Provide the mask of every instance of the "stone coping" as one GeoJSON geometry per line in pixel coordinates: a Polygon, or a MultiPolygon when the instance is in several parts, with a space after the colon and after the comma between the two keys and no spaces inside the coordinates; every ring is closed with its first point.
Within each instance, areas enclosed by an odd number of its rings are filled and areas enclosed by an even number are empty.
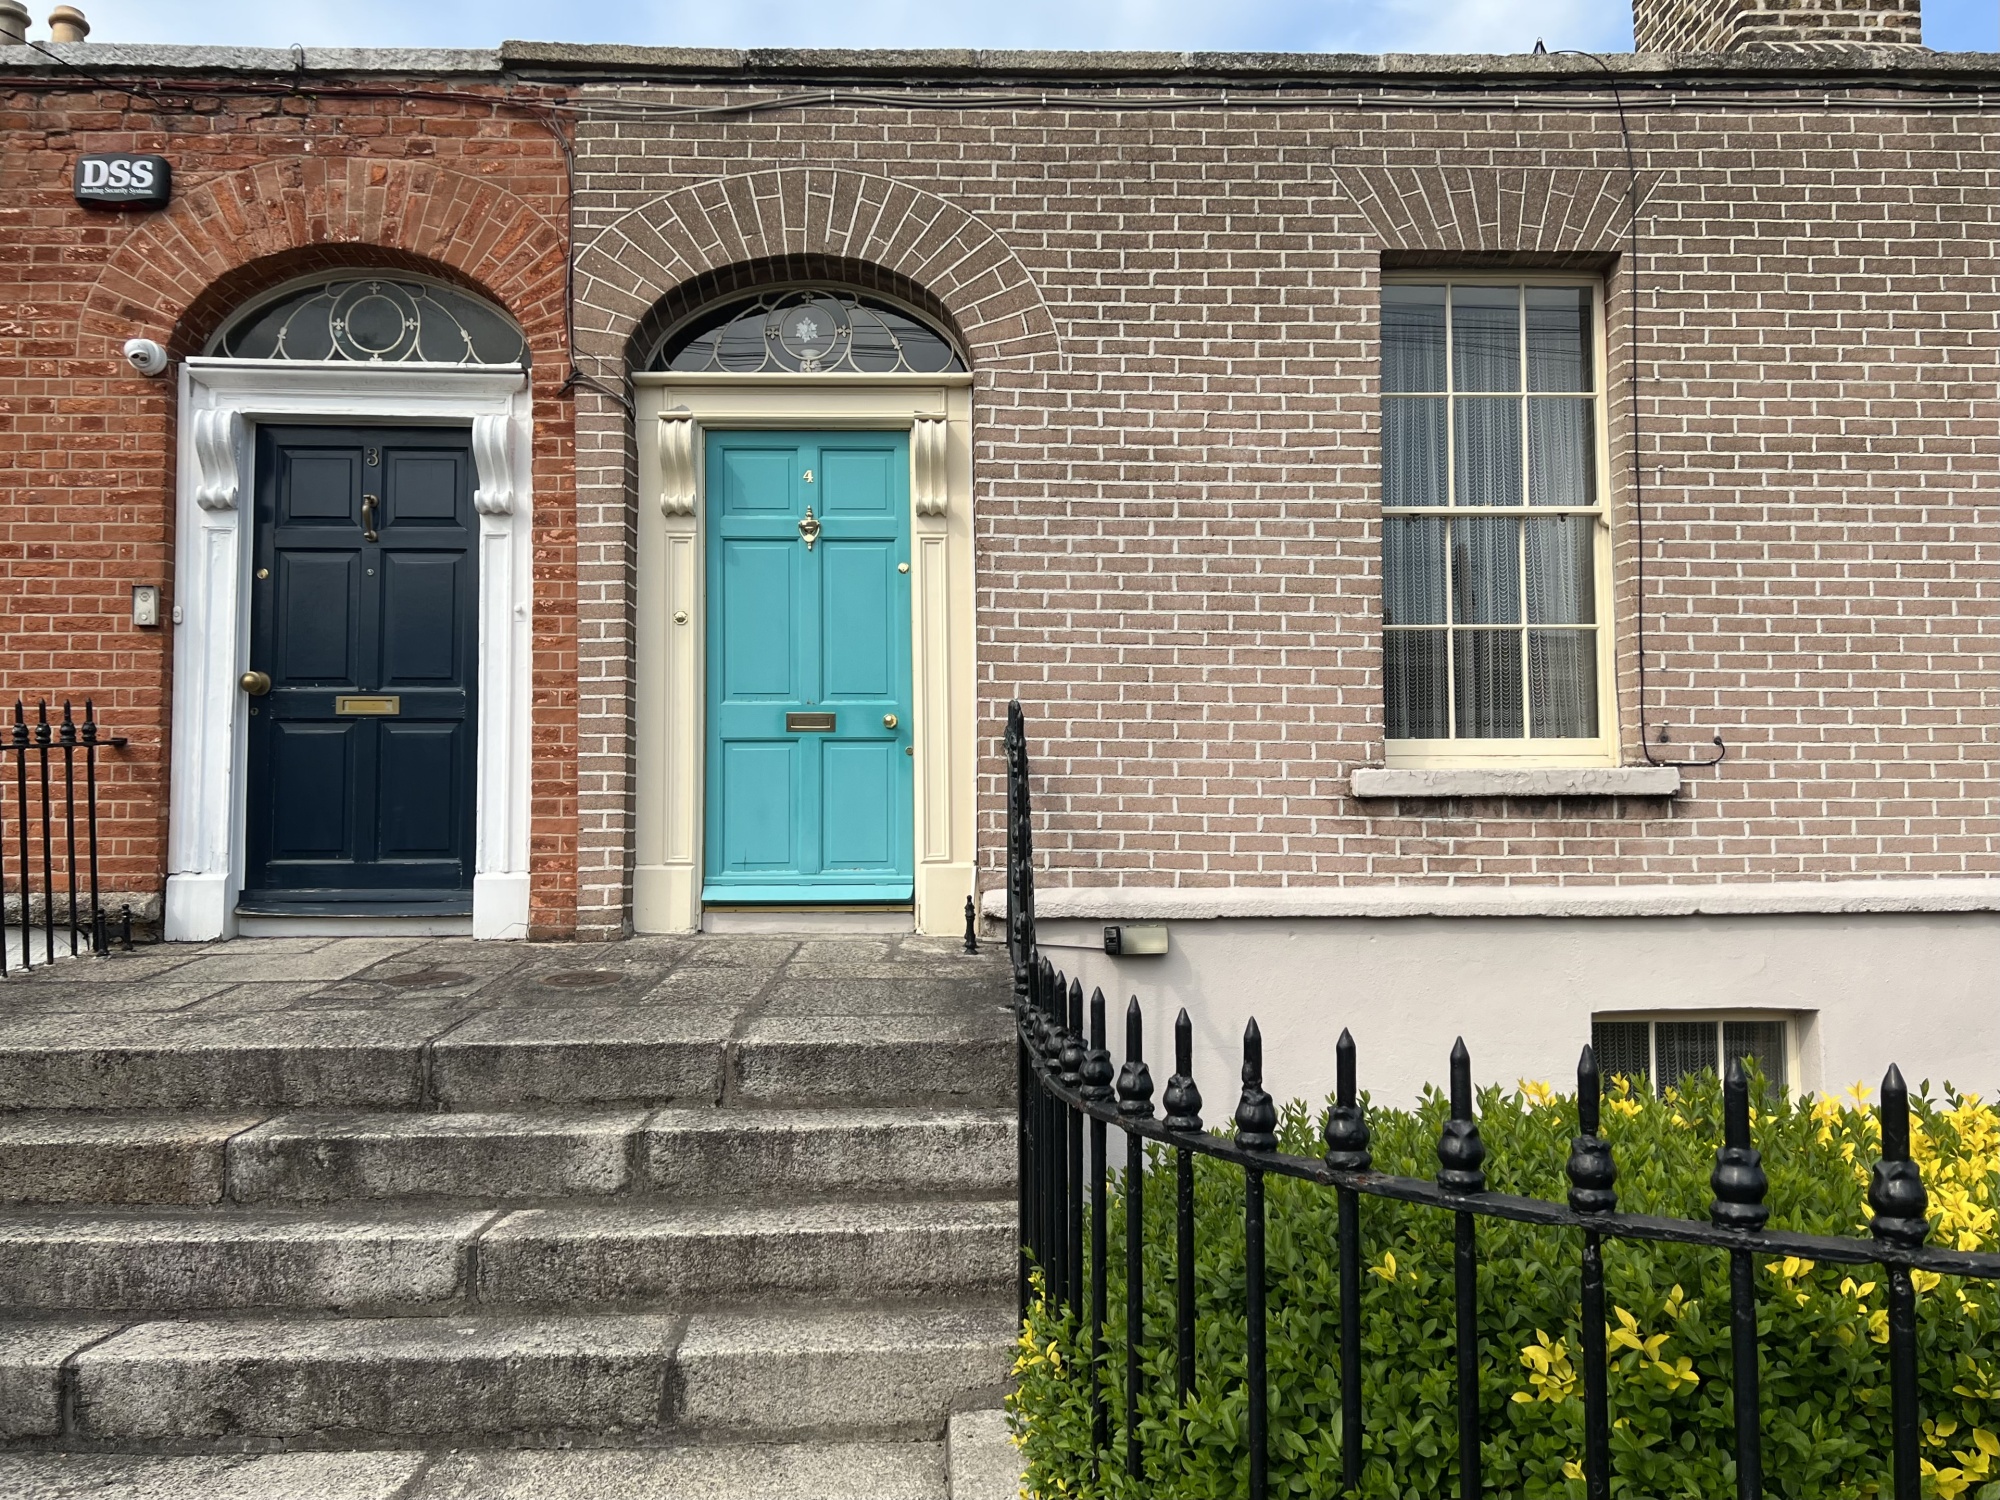
{"type": "MultiPolygon", "coordinates": [[[[301,55],[293,49],[195,45],[42,42],[36,45],[0,46],[0,71],[34,70],[62,74],[74,69],[97,73],[141,71],[151,72],[297,74],[301,55]]],[[[302,48],[305,72],[312,73],[499,73],[503,66],[501,52],[489,49],[337,48],[302,48]]],[[[90,82],[79,73],[78,83],[90,82]]]]}
{"type": "MultiPolygon", "coordinates": [[[[1714,915],[1969,913],[2000,911],[2000,878],[1945,878],[1666,885],[1366,886],[1179,888],[1038,886],[1035,901],[1038,920],[1166,920],[1461,917],[1660,917],[1714,915]]],[[[1005,918],[1005,890],[987,890],[981,905],[987,917],[1005,918]]]]}
{"type": "MultiPolygon", "coordinates": [[[[627,75],[634,81],[762,76],[912,82],[967,80],[1003,85],[1027,79],[1152,80],[1186,84],[1230,80],[1269,85],[1306,84],[1494,81],[1580,83],[1611,78],[1623,81],[1827,79],[1847,74],[1892,83],[1898,79],[1991,81],[2000,71],[2000,53],[1935,53],[1920,48],[1848,44],[1753,47],[1723,54],[1407,54],[1061,51],[946,49],[723,49],[509,41],[492,49],[304,48],[303,61],[307,73],[491,74],[528,68],[543,74],[627,75]]],[[[0,47],[0,72],[117,72],[295,74],[302,58],[294,49],[89,42],[0,47]]]]}

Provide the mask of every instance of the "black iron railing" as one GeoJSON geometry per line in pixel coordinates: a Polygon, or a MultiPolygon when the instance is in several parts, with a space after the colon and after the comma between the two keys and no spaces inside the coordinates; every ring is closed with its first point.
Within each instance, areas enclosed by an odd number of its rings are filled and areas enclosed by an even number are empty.
{"type": "Polygon", "coordinates": [[[128,905],[114,924],[101,905],[98,814],[98,751],[127,741],[101,735],[92,702],[85,700],[80,723],[68,701],[62,705],[60,722],[52,725],[47,700],[37,703],[31,724],[26,702],[16,699],[11,733],[0,732],[0,895],[18,900],[19,953],[13,953],[13,936],[0,916],[0,977],[33,969],[38,938],[42,963],[52,963],[65,943],[68,955],[108,952],[115,928],[125,947],[131,947],[131,912],[128,905]],[[7,807],[6,786],[12,781],[13,807],[7,807]],[[40,932],[36,930],[36,904],[40,902],[40,932]],[[79,826],[79,791],[83,799],[79,826]]]}
{"type": "Polygon", "coordinates": [[[1898,1068],[1890,1066],[1880,1098],[1881,1155],[1870,1182],[1871,1239],[1768,1231],[1767,1177],[1750,1135],[1750,1086],[1740,1060],[1727,1068],[1724,1137],[1711,1178],[1714,1197],[1710,1223],[1618,1212],[1612,1151],[1599,1134],[1601,1083],[1591,1047],[1584,1047],[1578,1073],[1579,1130],[1566,1165],[1568,1203],[1488,1192],[1468,1054],[1461,1040],[1450,1054],[1450,1115],[1436,1148],[1441,1170],[1431,1182],[1373,1172],[1368,1121],[1357,1099],[1355,1042],[1344,1030],[1337,1045],[1337,1086],[1319,1159],[1277,1153],[1278,1110],[1262,1085],[1261,1036],[1254,1018],[1247,1028],[1233,1139],[1203,1131],[1187,1011],[1175,1023],[1176,1064],[1157,1120],[1137,998],[1127,1007],[1124,1061],[1114,1077],[1101,990],[1090,997],[1040,955],[1036,946],[1029,759],[1020,704],[1010,705],[1007,727],[1007,917],[1019,1034],[1020,1302],[1025,1317],[1035,1270],[1054,1310],[1088,1322],[1096,1452],[1110,1456],[1110,1416],[1105,1400],[1107,1128],[1125,1134],[1126,1352],[1123,1423],[1126,1472],[1140,1478],[1139,1390],[1141,1385],[1145,1152],[1148,1141],[1172,1148],[1176,1169],[1176,1395],[1184,1405],[1195,1385],[1195,1156],[1231,1163],[1244,1172],[1247,1429],[1251,1500],[1267,1497],[1267,1409],[1263,1179],[1273,1174],[1318,1184],[1336,1192],[1343,1490],[1359,1488],[1363,1453],[1360,1212],[1363,1198],[1387,1198],[1452,1213],[1459,1500],[1482,1494],[1477,1285],[1478,1220],[1494,1218],[1577,1231],[1581,1246],[1580,1358],[1585,1414],[1584,1475],[1588,1500],[1608,1500],[1612,1483],[1602,1242],[1623,1239],[1710,1247],[1729,1255],[1736,1496],[1750,1500],[1763,1494],[1754,1258],[1765,1255],[1885,1268],[1887,1283],[1893,1500],[1921,1500],[1915,1271],[2000,1282],[2000,1256],[1926,1247],[1928,1194],[1911,1155],[1908,1093],[1898,1068]]]}

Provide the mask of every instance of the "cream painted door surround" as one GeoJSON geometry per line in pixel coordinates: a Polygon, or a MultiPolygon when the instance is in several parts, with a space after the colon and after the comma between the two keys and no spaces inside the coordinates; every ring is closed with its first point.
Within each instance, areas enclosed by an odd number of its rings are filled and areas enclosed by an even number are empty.
{"type": "Polygon", "coordinates": [[[971,496],[971,374],[917,375],[765,374],[729,376],[653,373],[633,376],[637,388],[639,484],[635,670],[636,854],[632,917],[637,932],[696,931],[701,921],[706,610],[704,553],[703,434],[711,430],[776,429],[903,430],[911,436],[915,920],[918,931],[943,936],[962,931],[964,902],[973,889],[975,729],[974,578],[971,496]]]}

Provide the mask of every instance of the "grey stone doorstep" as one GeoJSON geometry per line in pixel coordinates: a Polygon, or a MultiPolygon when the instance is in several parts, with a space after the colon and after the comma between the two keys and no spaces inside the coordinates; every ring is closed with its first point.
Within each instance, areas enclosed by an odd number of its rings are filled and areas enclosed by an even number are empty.
{"type": "Polygon", "coordinates": [[[14,1500],[366,1500],[947,1500],[945,1444],[938,1442],[737,1444],[653,1450],[521,1450],[435,1454],[411,1451],[286,1453],[263,1456],[146,1457],[61,1454],[0,1454],[0,1492],[14,1500]]]}
{"type": "MultiPolygon", "coordinates": [[[[1011,1307],[991,1299],[944,1307],[775,1307],[754,1312],[524,1317],[481,1316],[367,1319],[199,1319],[145,1323],[104,1338],[100,1329],[71,1327],[69,1337],[101,1337],[69,1357],[76,1388],[74,1436],[84,1442],[117,1445],[240,1445],[281,1440],[313,1447],[417,1441],[505,1441],[568,1434],[599,1441],[815,1436],[936,1438],[955,1411],[996,1401],[1013,1352],[1011,1307]]],[[[38,1371],[60,1359],[57,1339],[43,1339],[38,1371]]]]}
{"type": "Polygon", "coordinates": [[[683,1199],[739,1196],[746,1182],[773,1196],[845,1193],[1009,1193],[1014,1181],[1012,1110],[863,1107],[805,1109],[549,1109],[538,1111],[400,1112],[298,1111],[276,1117],[152,1112],[29,1111],[0,1115],[0,1204],[191,1206],[452,1198],[490,1203],[661,1192],[683,1199]]]}
{"type": "Polygon", "coordinates": [[[732,1203],[596,1202],[505,1211],[344,1205],[333,1209],[244,1208],[210,1211],[24,1209],[0,1212],[0,1307],[55,1312],[182,1312],[230,1309],[425,1311],[469,1305],[564,1308],[681,1305],[688,1299],[780,1293],[862,1296],[1003,1287],[1012,1273],[1015,1204],[1009,1199],[914,1199],[879,1202],[732,1203]]]}

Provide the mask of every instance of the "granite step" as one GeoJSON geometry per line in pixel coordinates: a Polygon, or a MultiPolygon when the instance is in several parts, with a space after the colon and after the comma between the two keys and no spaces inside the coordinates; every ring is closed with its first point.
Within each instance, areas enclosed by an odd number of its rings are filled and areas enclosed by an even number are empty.
{"type": "Polygon", "coordinates": [[[1013,1202],[995,1198],[917,1198],[871,1202],[842,1199],[795,1202],[716,1203],[604,1202],[511,1209],[346,1205],[317,1209],[226,1206],[209,1210],[15,1209],[0,1212],[0,1308],[57,1312],[195,1312],[226,1309],[336,1309],[351,1312],[436,1309],[477,1303],[548,1307],[656,1306],[771,1292],[824,1296],[899,1295],[999,1287],[1012,1275],[1013,1202]]]}
{"type": "Polygon", "coordinates": [[[430,1112],[295,1111],[279,1116],[161,1112],[34,1111],[0,1115],[0,1203],[196,1206],[220,1203],[327,1203],[345,1200],[468,1199],[495,1203],[619,1194],[696,1198],[741,1197],[747,1188],[783,1196],[830,1192],[1004,1194],[1014,1174],[1013,1115],[1007,1110],[862,1108],[841,1109],[577,1110],[430,1112]]]}
{"type": "Polygon", "coordinates": [[[19,1330],[0,1353],[0,1431],[100,1447],[248,1447],[272,1442],[334,1447],[431,1440],[624,1442],[815,1435],[936,1439],[954,1412],[996,1404],[1012,1358],[1013,1321],[1009,1304],[990,1298],[929,1305],[822,1307],[766,1304],[753,1312],[543,1316],[484,1313],[392,1318],[265,1317],[152,1321],[121,1327],[70,1322],[19,1330]],[[60,1401],[65,1378],[73,1390],[66,1413],[60,1401]]]}
{"type": "Polygon", "coordinates": [[[0,1017],[0,1111],[185,1111],[232,1114],[286,1110],[498,1110],[547,1107],[865,1104],[1000,1107],[1012,1101],[1014,1065],[1011,1026],[1000,1004],[980,1001],[921,1011],[825,1013],[773,1008],[752,1017],[722,1005],[644,1005],[466,1011],[307,1009],[244,1014],[160,1013],[27,1013],[0,1017]]]}
{"type": "Polygon", "coordinates": [[[828,1441],[784,1444],[709,1444],[646,1449],[532,1448],[450,1452],[401,1449],[379,1451],[157,1456],[61,1453],[0,1453],[0,1493],[21,1500],[298,1500],[670,1500],[1001,1500],[1000,1495],[961,1490],[950,1477],[946,1443],[828,1441]]]}

